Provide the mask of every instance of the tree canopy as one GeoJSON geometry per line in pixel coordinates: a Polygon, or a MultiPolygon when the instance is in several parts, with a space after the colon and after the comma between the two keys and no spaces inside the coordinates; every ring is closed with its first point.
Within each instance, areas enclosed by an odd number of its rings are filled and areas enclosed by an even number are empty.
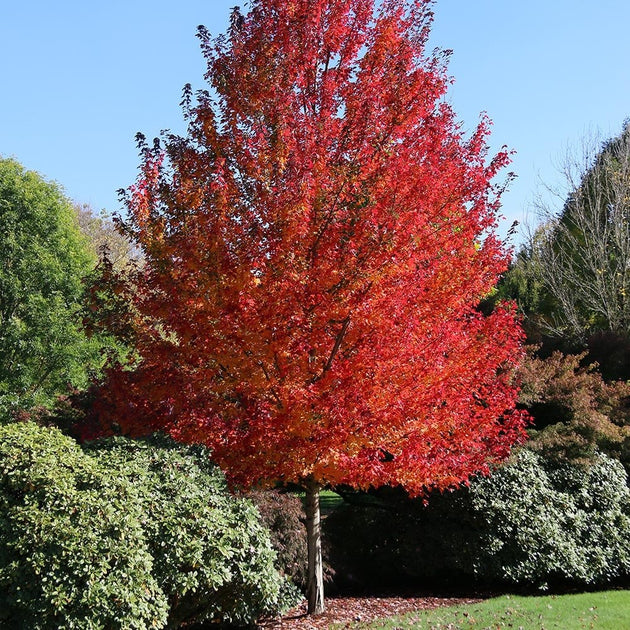
{"type": "Polygon", "coordinates": [[[514,267],[506,278],[506,292],[516,297],[523,308],[549,334],[583,343],[592,335],[601,331],[629,336],[630,329],[630,125],[626,124],[619,135],[602,143],[585,140],[583,154],[569,154],[561,169],[568,190],[559,207],[546,203],[542,206],[542,221],[530,241],[522,249],[514,267]]]}
{"type": "Polygon", "coordinates": [[[94,266],[96,260],[90,252],[86,239],[80,234],[72,204],[66,199],[57,185],[45,181],[36,173],[26,170],[14,159],[0,159],[0,321],[0,414],[16,408],[49,403],[55,394],[65,390],[68,384],[76,386],[87,384],[87,369],[98,360],[97,342],[88,340],[80,328],[80,310],[84,293],[82,279],[94,266]]]}
{"type": "Polygon", "coordinates": [[[123,269],[135,260],[135,253],[130,243],[117,229],[111,216],[104,210],[98,213],[88,204],[79,204],[75,203],[74,208],[81,232],[87,237],[94,255],[102,258],[105,254],[110,265],[116,269],[123,269]]]}

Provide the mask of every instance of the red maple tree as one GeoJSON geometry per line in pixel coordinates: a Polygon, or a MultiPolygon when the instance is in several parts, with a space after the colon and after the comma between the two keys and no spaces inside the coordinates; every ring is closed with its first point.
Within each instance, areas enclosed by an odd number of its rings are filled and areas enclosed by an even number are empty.
{"type": "Polygon", "coordinates": [[[229,34],[213,39],[199,27],[210,91],[193,94],[187,86],[183,105],[189,131],[142,148],[141,176],[127,192],[128,217],[123,229],[144,254],[144,262],[130,282],[114,289],[131,304],[125,325],[133,330],[136,361],[132,369],[113,366],[102,405],[128,435],[161,429],[180,441],[205,443],[231,479],[242,484],[298,483],[306,489],[310,563],[309,612],[323,611],[318,498],[321,487],[348,484],[357,488],[400,484],[412,494],[455,486],[507,455],[510,446],[522,436],[524,418],[514,410],[517,392],[512,369],[521,354],[521,331],[511,310],[499,308],[486,317],[476,309],[506,267],[508,255],[495,233],[499,191],[490,181],[509,160],[505,150],[488,161],[486,118],[468,137],[443,99],[449,83],[445,54],[424,52],[432,16],[429,0],[254,0],[247,15],[234,10],[229,34]]]}

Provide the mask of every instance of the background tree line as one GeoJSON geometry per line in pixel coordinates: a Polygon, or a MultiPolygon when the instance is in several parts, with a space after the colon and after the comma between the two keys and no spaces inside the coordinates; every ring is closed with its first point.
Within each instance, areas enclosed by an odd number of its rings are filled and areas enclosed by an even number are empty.
{"type": "Polygon", "coordinates": [[[547,354],[555,348],[568,352],[589,351],[588,360],[598,362],[604,378],[627,380],[630,376],[630,257],[630,123],[625,123],[620,135],[602,142],[591,137],[585,139],[579,151],[569,151],[561,167],[563,186],[548,190],[553,196],[541,197],[537,204],[539,223],[519,250],[510,269],[499,284],[496,299],[515,299],[524,317],[529,343],[542,343],[542,353],[547,354]]]}

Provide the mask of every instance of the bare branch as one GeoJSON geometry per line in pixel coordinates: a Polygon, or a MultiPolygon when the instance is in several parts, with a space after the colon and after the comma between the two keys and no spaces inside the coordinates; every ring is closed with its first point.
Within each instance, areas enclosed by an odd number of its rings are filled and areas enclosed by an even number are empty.
{"type": "Polygon", "coordinates": [[[567,152],[560,170],[565,184],[563,189],[546,188],[547,199],[539,198],[537,207],[541,223],[529,243],[531,259],[545,287],[556,303],[556,309],[546,317],[545,325],[552,334],[568,334],[581,338],[594,329],[606,329],[619,332],[630,330],[630,126],[626,125],[620,136],[603,143],[591,137],[586,139],[578,150],[567,152]],[[563,199],[560,212],[557,203],[558,199],[563,199]]]}

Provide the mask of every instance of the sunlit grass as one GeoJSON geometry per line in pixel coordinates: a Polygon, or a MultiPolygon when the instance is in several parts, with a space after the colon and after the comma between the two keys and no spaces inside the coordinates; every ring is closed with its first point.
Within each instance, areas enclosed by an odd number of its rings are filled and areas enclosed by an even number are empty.
{"type": "MultiPolygon", "coordinates": [[[[343,503],[343,498],[332,490],[322,490],[320,493],[320,509],[322,517],[326,516],[343,503]]],[[[300,497],[304,503],[305,500],[305,492],[297,492],[296,495],[300,497]]]]}
{"type": "Polygon", "coordinates": [[[329,490],[323,490],[320,494],[320,508],[322,515],[326,515],[333,511],[337,507],[343,503],[342,497],[334,492],[329,490]]]}
{"type": "Polygon", "coordinates": [[[352,628],[375,628],[403,630],[412,628],[422,630],[581,630],[585,629],[600,630],[630,630],[630,591],[618,590],[593,593],[538,597],[504,596],[487,600],[482,603],[409,613],[403,616],[366,623],[352,624],[352,628]]]}

